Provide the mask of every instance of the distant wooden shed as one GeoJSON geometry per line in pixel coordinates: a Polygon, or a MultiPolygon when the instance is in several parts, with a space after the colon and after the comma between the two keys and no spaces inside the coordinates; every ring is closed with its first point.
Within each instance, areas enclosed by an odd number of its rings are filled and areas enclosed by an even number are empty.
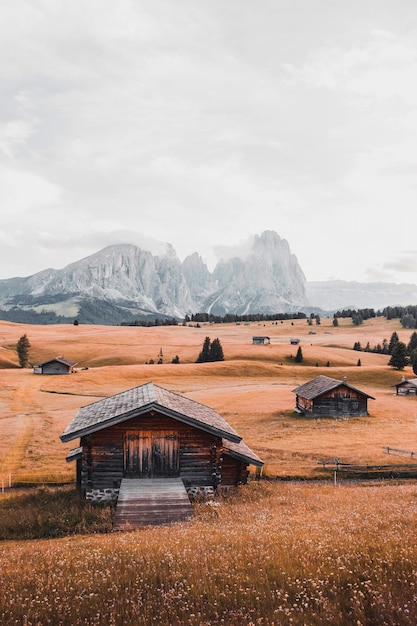
{"type": "Polygon", "coordinates": [[[401,381],[395,385],[396,389],[396,395],[417,395],[417,378],[407,379],[403,376],[401,381]]]}
{"type": "Polygon", "coordinates": [[[68,454],[67,461],[77,460],[78,486],[84,491],[87,497],[93,499],[104,494],[109,498],[117,497],[122,478],[181,478],[187,490],[200,489],[204,494],[205,488],[234,487],[247,481],[250,465],[261,468],[264,462],[245,444],[235,430],[218,414],[211,408],[149,382],[83,407],[79,411],[60,438],[64,443],[79,438],[79,446],[68,454]]]}
{"type": "Polygon", "coordinates": [[[317,417],[325,417],[329,416],[334,417],[365,416],[369,415],[367,405],[368,399],[376,399],[371,396],[348,384],[346,378],[342,381],[322,375],[319,376],[308,382],[292,390],[296,395],[296,404],[295,411],[306,416],[317,417]]]}
{"type": "Polygon", "coordinates": [[[265,345],[270,344],[270,337],[268,336],[255,336],[253,337],[252,338],[252,343],[254,344],[258,344],[265,345]]]}
{"type": "Polygon", "coordinates": [[[33,369],[35,374],[69,374],[74,373],[75,369],[76,362],[66,358],[63,356],[59,356],[40,364],[35,365],[33,369]]]}

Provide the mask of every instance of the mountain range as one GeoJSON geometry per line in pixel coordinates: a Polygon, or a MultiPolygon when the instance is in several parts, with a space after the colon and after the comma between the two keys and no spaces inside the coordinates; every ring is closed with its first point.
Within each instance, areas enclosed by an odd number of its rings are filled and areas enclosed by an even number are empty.
{"type": "Polygon", "coordinates": [[[273,231],[265,231],[260,235],[254,236],[251,248],[244,255],[237,253],[219,261],[211,273],[197,251],[181,261],[171,244],[166,244],[165,254],[156,255],[133,244],[120,244],[107,247],[60,270],[47,269],[28,277],[0,280],[0,318],[35,323],[49,323],[78,319],[81,323],[114,324],[141,319],[169,318],[182,319],[187,315],[204,312],[219,316],[229,313],[239,315],[320,311],[329,312],[343,308],[382,308],[389,305],[405,305],[417,302],[417,286],[388,283],[362,283],[338,281],[308,283],[295,255],[291,253],[288,242],[273,231]]]}

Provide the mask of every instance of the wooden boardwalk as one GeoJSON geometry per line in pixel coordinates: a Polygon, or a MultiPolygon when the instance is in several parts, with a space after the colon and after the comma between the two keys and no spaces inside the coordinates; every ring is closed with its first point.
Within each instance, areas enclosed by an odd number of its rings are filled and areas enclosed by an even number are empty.
{"type": "Polygon", "coordinates": [[[113,530],[119,531],[151,525],[166,525],[187,520],[193,516],[192,506],[182,480],[177,478],[141,479],[130,479],[124,478],[121,483],[116,509],[113,530]]]}

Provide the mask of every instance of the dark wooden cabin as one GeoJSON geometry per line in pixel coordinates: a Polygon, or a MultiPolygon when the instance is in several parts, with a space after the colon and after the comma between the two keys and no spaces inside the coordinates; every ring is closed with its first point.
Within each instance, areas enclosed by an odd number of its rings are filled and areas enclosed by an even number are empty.
{"type": "Polygon", "coordinates": [[[60,438],[64,442],[80,438],[79,447],[71,451],[67,457],[68,461],[77,460],[77,485],[86,493],[86,497],[94,498],[97,492],[106,493],[109,497],[116,497],[122,478],[148,478],[181,477],[187,490],[198,488],[203,492],[221,487],[232,487],[246,483],[250,464],[260,469],[264,464],[255,453],[247,447],[233,428],[213,409],[149,382],[81,408],[60,438]]]}
{"type": "Polygon", "coordinates": [[[407,379],[403,376],[401,381],[395,385],[396,389],[396,395],[417,395],[417,378],[407,379]]]}
{"type": "Polygon", "coordinates": [[[40,364],[35,365],[33,369],[35,374],[69,374],[74,373],[75,369],[76,362],[73,361],[62,356],[59,356],[40,364]]]}
{"type": "Polygon", "coordinates": [[[348,384],[346,378],[342,381],[322,375],[319,376],[308,382],[292,390],[296,395],[296,404],[295,411],[306,416],[317,417],[338,417],[365,416],[369,415],[367,405],[368,399],[376,399],[371,396],[355,388],[348,384]]]}
{"type": "Polygon", "coordinates": [[[270,344],[270,337],[268,336],[255,336],[252,338],[252,342],[253,344],[262,345],[266,345],[270,344]]]}

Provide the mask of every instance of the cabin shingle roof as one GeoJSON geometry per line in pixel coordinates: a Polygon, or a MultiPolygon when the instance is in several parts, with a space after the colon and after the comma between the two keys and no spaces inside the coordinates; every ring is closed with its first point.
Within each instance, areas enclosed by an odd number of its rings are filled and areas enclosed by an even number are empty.
{"type": "Polygon", "coordinates": [[[223,446],[228,454],[233,457],[237,458],[243,461],[256,466],[261,467],[264,465],[263,461],[242,441],[238,443],[234,443],[223,439],[223,446]]]}
{"type": "Polygon", "coordinates": [[[398,383],[395,384],[396,387],[400,386],[404,384],[410,384],[417,387],[417,378],[406,379],[404,378],[403,380],[398,383]]]}
{"type": "Polygon", "coordinates": [[[80,408],[75,417],[60,437],[63,442],[98,431],[131,418],[153,410],[221,437],[233,442],[239,443],[242,439],[233,428],[214,410],[195,401],[148,382],[144,384],[98,401],[80,408]]]}
{"type": "Polygon", "coordinates": [[[35,367],[41,367],[47,365],[56,361],[57,362],[61,363],[70,367],[76,365],[76,362],[67,358],[63,356],[58,356],[42,363],[35,365],[35,367]]]}
{"type": "Polygon", "coordinates": [[[376,399],[371,396],[350,385],[345,381],[341,381],[324,375],[320,375],[310,381],[292,390],[292,392],[305,399],[312,400],[323,394],[336,388],[339,386],[344,386],[349,388],[370,399],[376,399]]]}

